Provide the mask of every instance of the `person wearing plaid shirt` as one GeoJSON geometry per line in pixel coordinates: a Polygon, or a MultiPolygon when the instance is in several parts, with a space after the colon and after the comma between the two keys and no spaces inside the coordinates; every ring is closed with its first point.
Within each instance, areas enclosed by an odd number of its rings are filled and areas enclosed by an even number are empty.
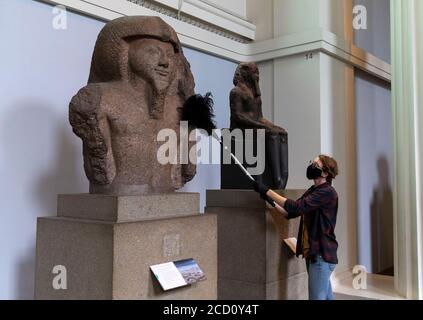
{"type": "Polygon", "coordinates": [[[336,191],[332,185],[332,181],[338,174],[338,169],[337,162],[331,157],[324,155],[320,155],[309,163],[307,170],[307,178],[314,181],[314,185],[307,190],[300,199],[295,201],[284,197],[276,193],[263,184],[256,182],[254,184],[254,189],[265,199],[270,199],[274,201],[279,205],[278,210],[288,219],[292,219],[300,217],[300,224],[296,252],[297,257],[301,255],[305,258],[307,267],[309,284],[309,300],[333,300],[333,295],[330,277],[338,262],[337,255],[338,242],[336,241],[335,230],[338,207],[338,196],[336,191]]]}

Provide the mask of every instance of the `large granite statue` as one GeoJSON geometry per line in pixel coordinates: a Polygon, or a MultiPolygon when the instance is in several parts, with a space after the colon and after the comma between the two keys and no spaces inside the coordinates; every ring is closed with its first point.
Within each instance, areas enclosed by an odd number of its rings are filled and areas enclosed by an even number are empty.
{"type": "Polygon", "coordinates": [[[266,157],[265,172],[258,179],[275,189],[285,189],[288,177],[288,141],[287,132],[282,128],[275,125],[263,117],[262,108],[261,92],[259,85],[259,70],[256,63],[241,63],[237,68],[234,77],[234,87],[230,93],[231,129],[265,129],[266,133],[265,138],[265,147],[266,157]]]}
{"type": "Polygon", "coordinates": [[[90,183],[90,193],[127,195],[136,194],[174,192],[195,176],[196,167],[192,164],[160,164],[157,159],[157,150],[163,142],[157,142],[157,133],[164,128],[169,128],[179,132],[179,109],[188,98],[194,94],[194,82],[189,64],[184,56],[180,43],[174,30],[159,17],[132,16],[120,18],[107,23],[98,36],[93,55],[88,84],[75,95],[70,104],[69,118],[75,134],[81,138],[83,143],[84,168],[90,183]]]}

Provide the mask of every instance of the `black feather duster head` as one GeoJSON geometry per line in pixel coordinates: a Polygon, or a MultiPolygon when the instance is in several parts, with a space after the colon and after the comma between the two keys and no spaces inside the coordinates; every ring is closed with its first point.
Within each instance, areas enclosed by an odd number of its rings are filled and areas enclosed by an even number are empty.
{"type": "Polygon", "coordinates": [[[214,119],[214,109],[213,111],[214,102],[212,98],[212,94],[209,92],[203,96],[199,94],[194,95],[187,99],[182,108],[181,113],[181,121],[187,121],[190,127],[193,127],[204,130],[210,135],[212,134],[212,130],[217,128],[214,119]]]}

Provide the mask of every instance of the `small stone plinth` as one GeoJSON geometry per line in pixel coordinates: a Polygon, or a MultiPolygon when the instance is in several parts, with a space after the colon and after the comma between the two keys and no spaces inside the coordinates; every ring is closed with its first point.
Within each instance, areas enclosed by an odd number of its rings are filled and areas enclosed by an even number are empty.
{"type": "MultiPolygon", "coordinates": [[[[283,239],[291,237],[297,237],[299,219],[289,221],[273,211],[268,210],[264,202],[254,191],[242,190],[207,190],[206,214],[217,214],[218,236],[218,299],[227,300],[251,300],[308,299],[308,283],[305,262],[302,258],[297,258],[283,243],[283,239]]],[[[306,190],[284,190],[279,192],[290,199],[298,199],[306,190]]]]}

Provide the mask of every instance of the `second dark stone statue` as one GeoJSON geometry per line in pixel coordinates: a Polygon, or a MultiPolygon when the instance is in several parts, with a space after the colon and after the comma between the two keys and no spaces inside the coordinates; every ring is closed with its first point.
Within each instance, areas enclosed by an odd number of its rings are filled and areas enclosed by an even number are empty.
{"type": "MultiPolygon", "coordinates": [[[[285,189],[288,178],[288,135],[285,129],[275,125],[271,122],[263,117],[261,94],[259,83],[259,70],[256,63],[241,63],[237,68],[234,77],[234,87],[230,94],[231,130],[240,129],[244,131],[247,129],[265,129],[265,157],[264,174],[254,177],[273,189],[280,190],[285,189]]],[[[251,183],[236,165],[223,165],[221,171],[221,185],[222,189],[251,189],[251,183]]],[[[245,143],[262,143],[259,141],[247,141],[244,134],[244,151],[245,149],[245,143]]],[[[237,153],[235,149],[236,143],[232,142],[232,150],[237,153]]]]}

